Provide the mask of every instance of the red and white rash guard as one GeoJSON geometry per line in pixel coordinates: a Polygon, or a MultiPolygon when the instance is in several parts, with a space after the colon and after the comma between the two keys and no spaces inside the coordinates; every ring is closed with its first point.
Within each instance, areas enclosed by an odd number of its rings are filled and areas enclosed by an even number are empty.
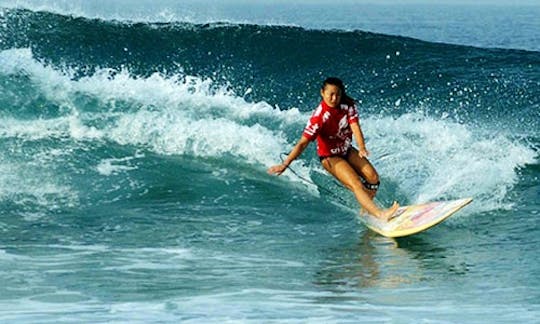
{"type": "Polygon", "coordinates": [[[322,100],[320,104],[316,109],[313,114],[303,132],[303,136],[312,141],[317,139],[317,154],[321,157],[325,157],[337,155],[345,155],[352,145],[352,131],[349,124],[358,123],[358,115],[356,105],[341,104],[335,108],[330,107],[322,100]]]}

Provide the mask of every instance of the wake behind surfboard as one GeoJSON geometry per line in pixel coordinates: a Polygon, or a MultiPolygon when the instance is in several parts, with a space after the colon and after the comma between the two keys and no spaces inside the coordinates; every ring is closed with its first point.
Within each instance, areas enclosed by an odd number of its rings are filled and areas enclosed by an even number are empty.
{"type": "Polygon", "coordinates": [[[360,220],[370,229],[386,237],[400,237],[415,234],[423,231],[436,225],[444,220],[471,202],[473,198],[466,198],[457,200],[436,202],[400,207],[394,216],[387,222],[381,220],[368,214],[364,214],[360,216],[360,220]]]}

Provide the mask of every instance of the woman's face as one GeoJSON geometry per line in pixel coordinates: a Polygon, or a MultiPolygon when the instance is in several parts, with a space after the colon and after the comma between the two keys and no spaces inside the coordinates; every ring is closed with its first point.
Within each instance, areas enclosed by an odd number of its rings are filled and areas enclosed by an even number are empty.
{"type": "Polygon", "coordinates": [[[321,91],[321,96],[324,102],[329,106],[333,108],[336,108],[339,104],[341,100],[341,92],[338,86],[337,86],[331,84],[327,84],[321,91]]]}

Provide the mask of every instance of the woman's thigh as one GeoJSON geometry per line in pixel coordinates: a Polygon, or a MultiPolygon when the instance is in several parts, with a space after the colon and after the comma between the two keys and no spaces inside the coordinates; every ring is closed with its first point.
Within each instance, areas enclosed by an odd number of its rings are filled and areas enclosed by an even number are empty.
{"type": "Polygon", "coordinates": [[[353,166],[345,159],[341,157],[328,157],[321,161],[324,168],[344,185],[349,189],[352,190],[356,187],[361,186],[361,183],[358,177],[358,174],[353,166]]]}
{"type": "Polygon", "coordinates": [[[351,148],[351,150],[347,157],[349,164],[353,167],[357,174],[361,176],[369,183],[373,184],[379,182],[379,176],[376,170],[367,158],[358,156],[358,152],[355,148],[351,148]]]}

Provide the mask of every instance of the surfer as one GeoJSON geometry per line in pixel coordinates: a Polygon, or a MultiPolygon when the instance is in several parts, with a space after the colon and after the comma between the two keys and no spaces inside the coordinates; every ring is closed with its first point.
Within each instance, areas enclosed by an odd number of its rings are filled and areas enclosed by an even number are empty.
{"type": "Polygon", "coordinates": [[[279,175],[283,173],[295,159],[299,157],[311,141],[317,140],[317,153],[324,168],[346,187],[353,192],[360,205],[370,214],[384,220],[389,220],[400,206],[396,201],[389,209],[381,209],[373,201],[380,183],[378,173],[367,158],[369,153],[365,146],[364,137],[360,125],[355,101],[345,93],[345,86],[340,79],[332,77],[324,81],[320,91],[322,99],[319,105],[315,110],[303,132],[301,137],[282,164],[273,166],[268,169],[268,173],[279,175]],[[353,135],[359,147],[357,149],[352,146],[353,135]]]}

